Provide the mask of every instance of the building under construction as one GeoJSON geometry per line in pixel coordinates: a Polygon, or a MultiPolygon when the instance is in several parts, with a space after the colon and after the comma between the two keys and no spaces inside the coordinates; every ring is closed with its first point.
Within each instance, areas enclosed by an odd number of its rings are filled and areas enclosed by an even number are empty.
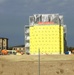
{"type": "Polygon", "coordinates": [[[63,18],[63,16],[58,14],[34,14],[34,15],[29,17],[29,25],[25,25],[25,47],[26,53],[31,54],[38,54],[39,49],[40,50],[40,54],[63,54],[65,53],[67,49],[66,50],[67,45],[66,38],[66,34],[67,30],[66,29],[66,25],[64,25],[63,18]]]}

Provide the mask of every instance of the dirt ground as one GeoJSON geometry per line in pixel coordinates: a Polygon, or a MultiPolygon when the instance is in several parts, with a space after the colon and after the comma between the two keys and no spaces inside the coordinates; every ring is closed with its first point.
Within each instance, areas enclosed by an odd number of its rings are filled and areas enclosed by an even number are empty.
{"type": "MultiPolygon", "coordinates": [[[[39,64],[38,60],[39,60],[37,55],[24,55],[18,56],[14,55],[10,55],[2,56],[1,54],[0,59],[0,75],[39,75],[39,64]]],[[[74,75],[74,55],[41,55],[40,58],[40,75],[74,75]]]]}

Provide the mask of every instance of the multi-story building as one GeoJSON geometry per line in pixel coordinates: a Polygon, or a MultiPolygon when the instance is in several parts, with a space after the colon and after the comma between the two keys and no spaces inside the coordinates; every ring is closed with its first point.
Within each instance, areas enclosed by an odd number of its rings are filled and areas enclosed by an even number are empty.
{"type": "Polygon", "coordinates": [[[32,16],[30,16],[29,21],[29,25],[25,26],[25,47],[26,53],[34,54],[38,54],[38,50],[40,50],[40,54],[64,54],[66,51],[66,44],[67,46],[66,41],[66,25],[64,25],[63,20],[63,16],[58,14],[36,14],[32,16]]]}
{"type": "Polygon", "coordinates": [[[7,51],[8,47],[8,38],[6,38],[0,37],[0,51],[4,49],[6,49],[7,51]]]}

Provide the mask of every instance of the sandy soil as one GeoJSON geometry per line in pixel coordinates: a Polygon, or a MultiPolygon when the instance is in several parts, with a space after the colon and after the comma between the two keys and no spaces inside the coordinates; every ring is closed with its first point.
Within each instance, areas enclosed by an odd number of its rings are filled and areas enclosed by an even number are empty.
{"type": "MultiPolygon", "coordinates": [[[[19,56],[11,55],[7,55],[5,56],[0,56],[0,75],[39,75],[39,67],[38,64],[39,66],[38,60],[38,56],[36,55],[23,55],[19,56]]],[[[62,56],[58,55],[41,55],[40,58],[40,75],[74,75],[74,55],[60,55],[62,56]]]]}

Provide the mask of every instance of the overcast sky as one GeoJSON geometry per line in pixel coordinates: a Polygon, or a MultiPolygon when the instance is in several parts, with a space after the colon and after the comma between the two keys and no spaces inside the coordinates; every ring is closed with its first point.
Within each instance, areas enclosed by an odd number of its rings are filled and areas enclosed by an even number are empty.
{"type": "Polygon", "coordinates": [[[59,14],[64,16],[64,22],[67,26],[67,40],[68,46],[74,46],[74,0],[0,0],[0,37],[5,37],[9,38],[9,46],[19,45],[24,44],[24,25],[25,25],[29,24],[28,19],[29,21],[29,16],[33,15],[34,14],[46,14],[59,13],[59,14]]]}

